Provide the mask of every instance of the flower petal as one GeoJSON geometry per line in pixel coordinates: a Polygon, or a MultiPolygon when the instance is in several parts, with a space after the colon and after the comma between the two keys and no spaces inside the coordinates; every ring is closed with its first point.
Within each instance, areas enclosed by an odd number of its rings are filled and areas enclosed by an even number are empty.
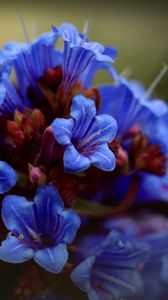
{"type": "Polygon", "coordinates": [[[33,203],[28,201],[25,197],[18,196],[14,195],[8,195],[10,196],[6,196],[3,200],[2,207],[2,218],[5,225],[9,230],[14,231],[17,233],[21,234],[26,235],[26,238],[30,236],[32,232],[37,229],[36,226],[36,222],[34,213],[33,208],[33,203]]]}
{"type": "Polygon", "coordinates": [[[64,166],[66,171],[71,172],[77,172],[82,171],[88,168],[91,164],[89,158],[86,157],[82,155],[77,151],[73,145],[69,145],[65,150],[64,155],[64,166]]]}
{"type": "Polygon", "coordinates": [[[10,59],[14,66],[16,73],[21,93],[24,98],[27,94],[27,89],[30,85],[35,88],[36,91],[39,91],[37,81],[40,77],[44,75],[48,68],[52,68],[59,64],[61,64],[62,60],[62,54],[58,51],[54,49],[54,45],[57,39],[58,35],[53,32],[47,32],[42,35],[35,40],[31,43],[25,44],[14,42],[6,44],[4,50],[10,59]]]}
{"type": "Polygon", "coordinates": [[[75,121],[75,125],[73,129],[73,139],[75,139],[79,137],[81,140],[83,136],[84,136],[90,125],[94,116],[96,115],[96,109],[94,101],[90,99],[85,98],[83,95],[77,95],[77,96],[73,98],[73,100],[71,108],[71,115],[72,117],[75,121]]]}
{"type": "Polygon", "coordinates": [[[25,105],[30,106],[32,106],[28,104],[30,103],[26,103],[21,99],[14,86],[9,80],[6,79],[2,81],[2,82],[0,85],[1,89],[0,100],[0,114],[5,113],[9,114],[13,114],[16,109],[20,110],[24,110],[23,109],[25,105]]]}
{"type": "Polygon", "coordinates": [[[14,263],[21,263],[29,260],[33,258],[34,256],[34,250],[24,245],[23,241],[20,240],[14,237],[9,233],[6,240],[2,242],[2,243],[0,247],[0,259],[7,262],[14,263]]]}
{"type": "Polygon", "coordinates": [[[52,125],[54,135],[58,143],[62,144],[63,145],[67,145],[71,142],[70,141],[72,134],[72,130],[74,125],[74,121],[71,119],[56,118],[53,122],[52,125]]]}
{"type": "Polygon", "coordinates": [[[99,61],[95,61],[94,63],[90,64],[80,76],[79,80],[83,83],[83,87],[86,89],[88,89],[90,86],[96,72],[100,70],[107,70],[109,74],[109,76],[113,78],[116,81],[118,81],[119,76],[116,71],[112,64],[108,63],[109,62],[99,61]]]}
{"type": "Polygon", "coordinates": [[[102,145],[94,147],[93,154],[92,153],[89,157],[91,164],[98,168],[99,168],[106,171],[110,171],[114,170],[114,169],[116,165],[116,160],[115,156],[111,150],[109,148],[107,144],[102,144],[102,145]]]}
{"type": "Polygon", "coordinates": [[[106,143],[108,143],[112,141],[116,135],[117,129],[118,128],[116,120],[112,117],[111,116],[102,114],[95,117],[94,121],[89,131],[87,131],[87,133],[85,137],[81,143],[79,144],[82,145],[86,145],[84,144],[91,146],[98,144],[96,143],[100,144],[101,142],[106,143]]]}
{"type": "MultiPolygon", "coordinates": [[[[52,227],[53,227],[57,219],[57,215],[61,213],[64,207],[64,205],[56,189],[50,184],[38,189],[34,200],[34,204],[33,205],[36,218],[36,220],[38,227],[44,235],[45,234],[51,234],[52,227]],[[46,220],[43,223],[42,220],[46,220]]],[[[58,232],[58,227],[57,230],[58,232]]]]}
{"type": "MultiPolygon", "coordinates": [[[[125,240],[121,240],[121,235],[116,231],[112,230],[104,240],[102,243],[98,244],[96,249],[93,250],[93,254],[84,259],[72,272],[71,277],[74,283],[82,290],[88,293],[89,300],[114,299],[126,298],[129,296],[135,296],[142,288],[142,282],[141,277],[138,273],[138,267],[149,259],[149,249],[148,245],[140,242],[126,242],[125,240]]],[[[83,254],[86,256],[86,251],[84,248],[83,254]]]]}
{"type": "Polygon", "coordinates": [[[11,70],[11,64],[8,58],[5,54],[5,52],[1,50],[0,53],[0,80],[2,80],[6,79],[10,76],[11,70]]]}
{"type": "Polygon", "coordinates": [[[150,108],[151,111],[159,117],[168,113],[168,105],[163,100],[157,99],[151,99],[153,100],[144,101],[143,104],[150,108]]]}
{"type": "Polygon", "coordinates": [[[59,273],[62,270],[68,259],[68,255],[67,248],[65,244],[59,244],[55,247],[51,248],[45,248],[41,250],[40,250],[36,253],[34,258],[35,262],[48,271],[55,273],[59,273]]]}
{"type": "Polygon", "coordinates": [[[63,230],[63,241],[67,244],[68,244],[72,243],[80,226],[81,222],[79,216],[71,210],[67,210],[62,213],[62,218],[63,216],[65,226],[63,230]]]}
{"type": "Polygon", "coordinates": [[[12,188],[16,183],[17,179],[17,176],[14,170],[10,165],[3,161],[0,161],[0,194],[2,194],[6,192],[12,188]]]}
{"type": "Polygon", "coordinates": [[[121,135],[125,133],[134,125],[140,125],[143,129],[144,124],[147,124],[151,118],[154,118],[154,115],[150,109],[139,100],[141,99],[136,98],[132,91],[129,87],[128,84],[123,81],[118,86],[114,87],[109,86],[103,87],[99,89],[102,101],[102,104],[100,109],[100,113],[106,113],[112,115],[116,120],[118,124],[118,135],[121,135]]]}
{"type": "Polygon", "coordinates": [[[116,50],[110,47],[106,48],[102,45],[98,43],[94,42],[90,42],[87,37],[83,34],[79,33],[76,28],[72,25],[67,23],[63,23],[60,27],[53,26],[53,30],[64,40],[64,57],[63,61],[64,61],[63,65],[64,75],[64,87],[69,87],[73,85],[81,76],[83,72],[85,72],[87,68],[92,66],[96,61],[113,62],[116,56],[116,50]]]}
{"type": "Polygon", "coordinates": [[[90,279],[93,266],[95,262],[96,257],[94,256],[90,256],[83,261],[72,271],[71,276],[72,281],[83,291],[89,293],[91,289],[90,279]]]}

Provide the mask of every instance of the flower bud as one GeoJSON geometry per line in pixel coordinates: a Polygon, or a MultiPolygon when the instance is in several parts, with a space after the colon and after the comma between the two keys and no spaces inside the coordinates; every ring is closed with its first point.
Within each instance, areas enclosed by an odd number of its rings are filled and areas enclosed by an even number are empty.
{"type": "Polygon", "coordinates": [[[40,153],[42,161],[43,162],[48,165],[56,159],[58,154],[58,144],[53,134],[53,131],[51,126],[48,126],[44,132],[42,139],[41,149],[40,153]]]}
{"type": "Polygon", "coordinates": [[[16,110],[14,114],[14,121],[20,125],[22,124],[22,120],[24,116],[22,113],[17,110],[16,110]]]}
{"type": "Polygon", "coordinates": [[[46,184],[47,183],[47,179],[46,175],[42,169],[43,168],[37,167],[33,167],[33,166],[29,164],[29,176],[30,180],[35,187],[40,187],[46,184]]]}
{"type": "Polygon", "coordinates": [[[33,124],[31,120],[26,117],[23,117],[22,122],[22,127],[24,132],[29,136],[33,133],[34,129],[33,128],[33,124]]]}
{"type": "Polygon", "coordinates": [[[7,132],[11,134],[13,134],[17,131],[21,129],[20,128],[19,126],[16,122],[12,121],[9,121],[8,119],[7,124],[7,132]]]}
{"type": "Polygon", "coordinates": [[[34,109],[32,112],[32,120],[34,127],[38,130],[43,131],[46,127],[46,123],[45,118],[42,112],[38,109],[34,109]]]}

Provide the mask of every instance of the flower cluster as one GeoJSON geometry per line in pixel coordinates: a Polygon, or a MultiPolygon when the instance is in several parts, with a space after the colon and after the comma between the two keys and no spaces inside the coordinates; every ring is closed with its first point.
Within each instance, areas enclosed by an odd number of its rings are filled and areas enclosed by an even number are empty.
{"type": "MultiPolygon", "coordinates": [[[[20,300],[33,299],[83,299],[98,300],[143,299],[154,300],[165,299],[166,288],[168,281],[168,222],[167,218],[168,200],[168,106],[163,100],[153,99],[150,87],[147,92],[139,82],[127,79],[118,75],[113,65],[117,55],[117,49],[110,47],[106,47],[96,42],[91,42],[86,34],[78,32],[73,25],[66,23],[59,27],[53,26],[51,31],[46,33],[29,43],[10,42],[0,50],[0,174],[1,216],[2,230],[0,252],[0,259],[4,262],[0,267],[4,270],[7,262],[17,264],[26,262],[13,280],[13,286],[19,286],[15,293],[7,291],[7,297],[20,300]],[[26,278],[27,268],[31,268],[34,258],[37,273],[44,272],[44,276],[56,276],[45,286],[41,285],[34,289],[26,278]],[[109,73],[111,82],[107,85],[92,87],[92,80],[97,71],[103,69],[109,73]],[[63,42],[63,50],[59,50],[55,45],[60,38],[63,42]],[[15,83],[10,75],[13,71],[15,75],[15,83]],[[23,273],[25,278],[19,281],[23,273]],[[9,231],[5,240],[6,229],[9,231]],[[155,275],[157,271],[157,281],[155,275]]],[[[168,70],[166,65],[161,73],[168,70]]]]}

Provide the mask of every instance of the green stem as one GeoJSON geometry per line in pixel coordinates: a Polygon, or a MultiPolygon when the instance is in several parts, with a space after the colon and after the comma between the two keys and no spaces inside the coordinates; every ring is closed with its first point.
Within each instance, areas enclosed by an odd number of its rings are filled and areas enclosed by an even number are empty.
{"type": "Polygon", "coordinates": [[[105,218],[115,216],[124,212],[130,208],[134,201],[139,187],[139,177],[137,176],[133,176],[132,181],[127,193],[119,205],[115,207],[110,207],[88,201],[82,199],[78,199],[74,208],[76,212],[80,215],[88,216],[92,217],[101,218],[105,218]]]}

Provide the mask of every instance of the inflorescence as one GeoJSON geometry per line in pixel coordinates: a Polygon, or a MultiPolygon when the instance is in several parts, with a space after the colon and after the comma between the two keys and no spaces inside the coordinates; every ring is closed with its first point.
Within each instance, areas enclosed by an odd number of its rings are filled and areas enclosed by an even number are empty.
{"type": "MultiPolygon", "coordinates": [[[[52,31],[45,33],[30,43],[9,42],[0,52],[0,192],[2,200],[2,228],[0,252],[0,260],[11,263],[21,263],[32,260],[49,272],[58,274],[56,279],[48,282],[49,297],[41,283],[39,287],[42,296],[36,299],[80,299],[100,300],[143,299],[152,300],[163,299],[167,289],[168,277],[168,217],[166,213],[168,197],[168,106],[164,101],[151,97],[152,86],[147,92],[139,82],[125,79],[116,72],[114,65],[118,50],[89,40],[87,34],[78,32],[73,25],[64,23],[60,27],[52,26],[52,31]],[[105,69],[109,74],[111,83],[96,87],[91,84],[97,70],[105,69]],[[64,280],[71,280],[72,294],[75,293],[72,281],[82,292],[77,298],[59,287],[64,280]],[[59,38],[65,43],[62,51],[55,47],[59,38]],[[6,240],[2,241],[7,227],[8,232],[6,240]],[[15,76],[14,82],[11,75],[14,70],[15,76]]],[[[27,282],[25,269],[23,278],[18,285],[19,289],[14,291],[12,299],[29,299],[40,294],[38,289],[32,291],[27,282]],[[29,293],[21,292],[25,288],[29,293]]]]}

